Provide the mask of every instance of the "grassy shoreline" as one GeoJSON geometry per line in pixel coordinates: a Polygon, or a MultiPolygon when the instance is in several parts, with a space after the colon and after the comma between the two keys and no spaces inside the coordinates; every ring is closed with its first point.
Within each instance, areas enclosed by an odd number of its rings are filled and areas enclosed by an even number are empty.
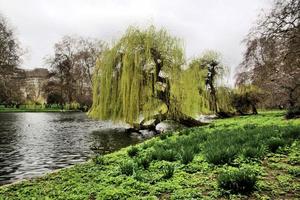
{"type": "Polygon", "coordinates": [[[135,146],[124,148],[119,151],[96,158],[85,163],[75,165],[75,166],[50,173],[45,176],[0,187],[0,199],[131,199],[222,199],[226,198],[237,199],[249,198],[254,199],[293,199],[300,198],[300,136],[300,120],[285,120],[282,112],[265,112],[255,116],[248,116],[217,120],[209,126],[189,129],[178,132],[168,133],[151,139],[135,146]],[[247,182],[246,187],[234,188],[229,182],[234,179],[236,184],[241,178],[247,182]],[[238,176],[244,171],[248,173],[238,176]],[[244,188],[251,189],[251,191],[245,191],[244,188]]]}

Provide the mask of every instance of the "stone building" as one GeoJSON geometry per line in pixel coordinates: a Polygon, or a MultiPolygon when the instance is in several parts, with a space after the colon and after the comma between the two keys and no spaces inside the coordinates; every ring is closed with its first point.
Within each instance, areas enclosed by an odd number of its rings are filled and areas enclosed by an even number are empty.
{"type": "Polygon", "coordinates": [[[46,102],[46,99],[45,94],[43,89],[49,78],[49,74],[50,74],[48,70],[44,68],[36,68],[32,70],[24,70],[24,74],[22,82],[21,90],[23,94],[26,101],[38,102],[42,104],[46,102]]]}

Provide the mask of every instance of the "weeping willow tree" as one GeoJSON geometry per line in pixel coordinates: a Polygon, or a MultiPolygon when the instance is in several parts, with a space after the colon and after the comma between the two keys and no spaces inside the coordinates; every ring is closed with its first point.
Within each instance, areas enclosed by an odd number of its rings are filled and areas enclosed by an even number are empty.
{"type": "Polygon", "coordinates": [[[204,83],[206,89],[203,91],[203,86],[198,88],[200,96],[208,100],[208,105],[204,105],[206,109],[213,113],[228,112],[233,112],[233,108],[231,105],[231,94],[230,89],[219,85],[222,85],[222,81],[224,76],[228,73],[227,67],[222,64],[221,59],[221,55],[215,51],[210,50],[205,52],[199,57],[193,59],[190,64],[190,67],[202,72],[204,75],[205,82],[204,83]]]}
{"type": "Polygon", "coordinates": [[[233,105],[232,106],[233,89],[224,86],[221,86],[217,87],[217,92],[216,96],[217,102],[217,113],[219,116],[220,117],[227,117],[232,116],[235,112],[236,111],[233,105]]]}
{"type": "Polygon", "coordinates": [[[183,45],[182,41],[175,37],[170,36],[166,30],[157,30],[152,26],[144,30],[134,27],[130,27],[122,38],[109,49],[104,52],[97,63],[93,79],[93,104],[89,114],[91,117],[104,120],[108,119],[127,122],[136,129],[140,129],[152,127],[161,121],[167,119],[171,119],[189,126],[201,125],[201,123],[193,118],[197,112],[208,112],[208,101],[206,95],[199,95],[199,89],[205,91],[205,71],[194,68],[184,69],[185,59],[183,45]]]}

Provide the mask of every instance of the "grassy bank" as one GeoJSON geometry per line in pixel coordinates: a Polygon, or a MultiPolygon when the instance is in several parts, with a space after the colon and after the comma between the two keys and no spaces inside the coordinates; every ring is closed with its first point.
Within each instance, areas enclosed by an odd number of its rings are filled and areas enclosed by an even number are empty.
{"type": "Polygon", "coordinates": [[[117,152],[103,156],[97,156],[91,161],[32,180],[6,186],[0,187],[0,199],[223,199],[229,198],[234,199],[248,198],[253,199],[296,199],[300,197],[300,120],[284,120],[282,112],[266,112],[255,116],[249,116],[218,120],[209,126],[183,130],[178,132],[164,134],[136,146],[125,148],[117,152]]]}

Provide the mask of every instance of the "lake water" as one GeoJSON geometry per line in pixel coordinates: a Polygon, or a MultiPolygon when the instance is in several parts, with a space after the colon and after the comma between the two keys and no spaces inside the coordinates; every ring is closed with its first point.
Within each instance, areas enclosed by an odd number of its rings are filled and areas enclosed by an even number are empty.
{"type": "Polygon", "coordinates": [[[40,176],[52,170],[61,168],[85,161],[98,151],[101,153],[106,153],[114,151],[126,146],[137,143],[143,139],[134,137],[129,134],[126,134],[116,126],[108,122],[95,121],[88,118],[85,113],[0,113],[0,185],[31,177],[40,176]]]}

